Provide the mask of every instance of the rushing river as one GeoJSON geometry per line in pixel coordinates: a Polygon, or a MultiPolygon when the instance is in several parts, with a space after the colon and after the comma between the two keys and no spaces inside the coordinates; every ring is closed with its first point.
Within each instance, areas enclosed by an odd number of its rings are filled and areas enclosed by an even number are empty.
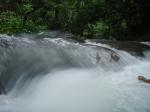
{"type": "Polygon", "coordinates": [[[5,35],[1,35],[0,52],[0,71],[1,91],[6,92],[6,94],[0,95],[0,112],[150,112],[150,85],[144,83],[137,80],[138,75],[142,74],[148,78],[150,78],[150,51],[142,51],[144,56],[140,56],[132,55],[125,51],[116,49],[104,44],[96,43],[88,41],[83,44],[73,41],[60,38],[53,38],[33,39],[24,37],[20,38],[10,37],[5,35]],[[101,58],[98,64],[96,62],[96,54],[98,51],[101,58]],[[120,58],[117,60],[112,60],[111,54],[114,53],[120,58]]]}

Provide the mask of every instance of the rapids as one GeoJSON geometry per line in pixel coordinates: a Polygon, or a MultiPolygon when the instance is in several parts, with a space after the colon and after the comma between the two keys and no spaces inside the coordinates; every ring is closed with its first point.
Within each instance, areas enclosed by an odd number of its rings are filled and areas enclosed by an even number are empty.
{"type": "MultiPolygon", "coordinates": [[[[144,56],[133,55],[126,51],[114,48],[107,44],[96,43],[88,40],[84,43],[80,43],[69,39],[57,37],[58,38],[50,38],[46,37],[41,39],[27,38],[27,35],[23,36],[20,38],[12,36],[0,35],[0,84],[4,87],[7,94],[0,94],[0,112],[150,112],[150,85],[144,83],[137,80],[137,76],[141,74],[145,75],[146,77],[150,78],[150,51],[142,51],[144,56]],[[115,53],[119,58],[118,62],[114,60],[110,61],[111,57],[111,53],[115,53]],[[99,64],[96,64],[96,54],[97,50],[100,54],[101,59],[99,64]]],[[[2,91],[1,87],[0,91],[2,91]]]]}

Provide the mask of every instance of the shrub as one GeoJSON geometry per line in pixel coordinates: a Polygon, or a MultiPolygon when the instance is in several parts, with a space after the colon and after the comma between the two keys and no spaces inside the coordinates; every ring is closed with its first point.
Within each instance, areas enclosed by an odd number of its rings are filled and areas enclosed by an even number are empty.
{"type": "Polygon", "coordinates": [[[0,14],[0,33],[5,33],[9,34],[21,32],[23,28],[23,26],[22,19],[18,16],[14,14],[16,13],[10,12],[4,12],[0,14]]]}
{"type": "Polygon", "coordinates": [[[101,39],[106,38],[104,39],[109,38],[110,38],[109,35],[109,27],[102,21],[98,21],[94,24],[88,24],[88,26],[84,31],[83,35],[88,38],[94,38],[101,39]]]}
{"type": "Polygon", "coordinates": [[[23,21],[21,17],[16,15],[14,12],[2,12],[0,15],[0,33],[11,34],[19,33],[24,32],[37,32],[41,30],[46,29],[46,26],[39,25],[32,21],[33,20],[28,20],[24,22],[23,21]]]}

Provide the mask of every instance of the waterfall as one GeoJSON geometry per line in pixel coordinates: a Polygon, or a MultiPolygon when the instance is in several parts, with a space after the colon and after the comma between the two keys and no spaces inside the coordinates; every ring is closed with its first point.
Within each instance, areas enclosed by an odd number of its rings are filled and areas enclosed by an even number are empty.
{"type": "MultiPolygon", "coordinates": [[[[0,35],[0,107],[0,112],[146,112],[150,111],[150,106],[149,108],[150,100],[150,85],[144,83],[137,80],[137,75],[143,75],[148,78],[150,78],[150,54],[149,50],[145,50],[141,51],[143,56],[136,55],[136,49],[135,53],[131,53],[123,49],[119,49],[108,44],[98,43],[88,40],[84,43],[80,43],[76,41],[66,38],[61,38],[61,36],[54,38],[50,38],[47,36],[42,37],[43,33],[38,40],[31,35],[26,35],[18,37],[4,35],[0,35]],[[99,63],[96,62],[96,55],[97,51],[99,53],[100,59],[99,63]],[[114,54],[115,58],[111,55],[114,54]]],[[[139,45],[143,44],[145,43],[139,43],[139,45]]],[[[144,45],[148,48],[150,46],[144,45]]]]}

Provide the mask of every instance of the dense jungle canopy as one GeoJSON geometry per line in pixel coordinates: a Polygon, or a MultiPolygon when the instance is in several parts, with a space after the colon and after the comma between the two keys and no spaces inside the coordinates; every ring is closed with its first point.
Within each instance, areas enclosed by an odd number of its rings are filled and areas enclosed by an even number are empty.
{"type": "Polygon", "coordinates": [[[129,40],[150,40],[150,33],[149,35],[150,27],[150,0],[0,0],[0,33],[6,34],[10,34],[26,32],[38,32],[44,30],[57,30],[66,31],[74,34],[82,38],[93,38],[106,39],[129,40]]]}

